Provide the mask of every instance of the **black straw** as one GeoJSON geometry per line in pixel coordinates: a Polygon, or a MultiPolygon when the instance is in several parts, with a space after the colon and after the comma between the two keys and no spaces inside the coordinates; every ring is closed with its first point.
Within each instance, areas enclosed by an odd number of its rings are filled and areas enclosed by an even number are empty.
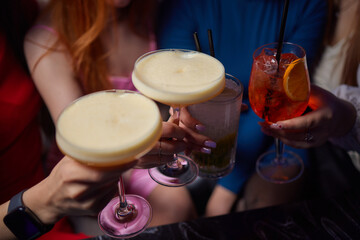
{"type": "Polygon", "coordinates": [[[208,29],[208,38],[209,42],[210,54],[212,57],[215,57],[214,46],[213,42],[212,33],[211,29],[208,29]]]}
{"type": "Polygon", "coordinates": [[[196,49],[198,52],[201,52],[201,49],[199,40],[197,32],[194,32],[193,36],[195,41],[196,49]]]}
{"type": "Polygon", "coordinates": [[[280,60],[283,44],[284,39],[284,35],[285,29],[287,16],[289,3],[289,0],[285,0],[285,2],[282,15],[280,31],[279,36],[278,42],[278,46],[277,50],[276,59],[278,63],[278,69],[280,64],[280,60]]]}

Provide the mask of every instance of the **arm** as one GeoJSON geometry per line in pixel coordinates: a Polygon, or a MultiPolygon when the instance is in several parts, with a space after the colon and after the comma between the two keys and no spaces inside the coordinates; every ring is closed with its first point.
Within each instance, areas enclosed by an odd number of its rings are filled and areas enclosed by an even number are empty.
{"type": "MultiPolygon", "coordinates": [[[[1,240],[10,239],[16,239],[14,235],[12,233],[6,226],[3,221],[0,221],[0,238],[1,240]]],[[[3,219],[7,213],[8,205],[9,205],[9,201],[6,202],[0,205],[0,218],[3,219]]]]}
{"type": "MultiPolygon", "coordinates": [[[[117,169],[98,169],[86,166],[68,157],[64,157],[54,169],[48,177],[41,182],[26,191],[23,196],[23,201],[24,205],[31,209],[40,220],[45,224],[53,224],[64,216],[95,215],[115,196],[116,188],[119,175],[134,165],[136,162],[130,164],[117,169]]],[[[0,223],[0,239],[16,239],[5,225],[2,220],[0,223]]],[[[0,218],[3,219],[7,212],[9,201],[0,206],[0,218]]]]}
{"type": "Polygon", "coordinates": [[[331,142],[347,150],[354,150],[360,152],[360,87],[354,87],[346,85],[340,85],[334,92],[335,95],[340,98],[351,103],[356,110],[356,120],[354,124],[349,126],[353,126],[351,130],[347,132],[347,134],[337,138],[330,138],[331,142]]]}
{"type": "Polygon", "coordinates": [[[83,95],[81,88],[75,78],[71,65],[72,61],[70,57],[63,46],[58,46],[55,51],[47,52],[49,48],[52,48],[53,44],[57,39],[57,35],[54,33],[41,28],[33,28],[27,35],[24,45],[26,58],[31,74],[36,86],[49,110],[55,124],[61,112],[67,105],[79,97],[83,95]]]}
{"type": "Polygon", "coordinates": [[[331,138],[331,139],[340,138],[348,134],[355,124],[356,115],[356,111],[353,105],[349,102],[339,98],[327,91],[317,86],[313,85],[311,88],[311,94],[309,102],[309,106],[312,110],[311,112],[299,117],[284,121],[280,121],[275,124],[269,125],[260,122],[260,124],[264,133],[281,139],[286,144],[294,147],[303,148],[307,148],[321,145],[322,144],[331,138]],[[308,131],[310,133],[314,136],[311,141],[305,141],[305,137],[308,131]]]}

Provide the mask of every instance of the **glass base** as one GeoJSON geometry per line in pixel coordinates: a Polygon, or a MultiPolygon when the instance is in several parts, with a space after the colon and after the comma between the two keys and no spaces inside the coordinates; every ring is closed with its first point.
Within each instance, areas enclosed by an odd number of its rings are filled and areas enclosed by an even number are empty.
{"type": "Polygon", "coordinates": [[[190,158],[186,156],[182,155],[177,155],[178,160],[172,164],[169,164],[154,168],[148,170],[151,177],[154,181],[164,186],[173,187],[178,187],[186,185],[192,182],[197,178],[199,171],[197,166],[195,162],[190,158]]]}
{"type": "Polygon", "coordinates": [[[276,160],[276,151],[268,151],[260,156],[256,164],[256,168],[258,175],[267,181],[274,183],[280,184],[289,183],[294,181],[298,179],[302,174],[304,170],[304,164],[301,158],[296,154],[292,152],[288,151],[284,151],[283,158],[280,160],[276,160]]]}
{"type": "Polygon", "coordinates": [[[216,167],[211,168],[207,167],[199,167],[199,177],[211,179],[216,180],[214,179],[219,179],[224,177],[231,173],[234,168],[235,164],[236,163],[233,163],[231,164],[225,168],[220,169],[216,167]]]}
{"type": "Polygon", "coordinates": [[[132,205],[135,210],[129,215],[121,219],[118,218],[116,213],[119,206],[119,198],[117,197],[113,198],[102,211],[98,214],[98,222],[101,229],[105,234],[111,237],[116,238],[130,238],[135,236],[145,230],[151,221],[152,217],[152,209],[148,201],[141,197],[136,195],[126,195],[126,198],[128,205],[132,205]]]}

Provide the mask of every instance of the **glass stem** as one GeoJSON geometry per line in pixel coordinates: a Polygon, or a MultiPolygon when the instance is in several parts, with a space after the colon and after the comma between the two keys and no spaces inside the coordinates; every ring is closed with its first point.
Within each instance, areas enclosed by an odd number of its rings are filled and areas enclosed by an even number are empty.
{"type": "Polygon", "coordinates": [[[118,190],[120,205],[120,210],[124,210],[126,209],[128,204],[127,203],[125,195],[125,190],[122,176],[119,177],[118,186],[118,190]]]}
{"type": "MultiPolygon", "coordinates": [[[[167,166],[168,167],[174,169],[181,169],[182,165],[178,162],[178,156],[179,155],[175,154],[173,156],[173,161],[168,163],[167,166]]],[[[180,107],[173,107],[173,115],[174,123],[178,125],[180,124],[180,107]]]]}
{"type": "Polygon", "coordinates": [[[119,220],[121,220],[125,219],[133,214],[135,210],[133,205],[129,205],[126,200],[124,184],[122,176],[120,176],[119,179],[118,183],[118,187],[119,201],[120,201],[119,206],[116,211],[116,215],[119,220]]]}
{"type": "Polygon", "coordinates": [[[277,164],[281,164],[282,163],[284,159],[283,160],[284,146],[282,142],[281,142],[279,138],[275,138],[276,155],[276,157],[275,161],[277,164]]]}

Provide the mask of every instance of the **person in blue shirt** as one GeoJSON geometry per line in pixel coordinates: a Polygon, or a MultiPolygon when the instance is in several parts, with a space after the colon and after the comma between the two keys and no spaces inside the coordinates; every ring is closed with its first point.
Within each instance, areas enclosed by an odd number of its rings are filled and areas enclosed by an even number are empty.
{"type": "MultiPolygon", "coordinates": [[[[244,103],[249,104],[247,91],[252,63],[252,55],[255,49],[265,44],[278,41],[282,13],[284,4],[284,0],[165,0],[162,5],[157,35],[159,48],[171,48],[196,49],[193,36],[194,31],[198,34],[202,51],[210,54],[207,31],[211,28],[214,42],[215,57],[223,63],[227,73],[234,75],[243,83],[245,90],[243,98],[244,103]]],[[[206,215],[210,216],[228,213],[235,202],[237,195],[241,192],[245,193],[241,202],[242,209],[249,209],[287,202],[296,198],[300,191],[302,178],[290,184],[276,185],[261,180],[254,171],[257,158],[270,148],[274,148],[274,139],[262,133],[261,128],[258,123],[261,119],[250,109],[241,113],[239,126],[237,146],[236,165],[233,171],[227,176],[219,180],[207,204],[206,215]],[[245,189],[245,183],[250,181],[245,189]]],[[[284,38],[284,42],[291,42],[302,46],[306,52],[309,69],[311,73],[313,63],[317,56],[321,41],[327,13],[327,2],[323,0],[290,0],[284,38]]],[[[290,149],[302,157],[304,161],[308,163],[308,155],[306,150],[290,149]]]]}

